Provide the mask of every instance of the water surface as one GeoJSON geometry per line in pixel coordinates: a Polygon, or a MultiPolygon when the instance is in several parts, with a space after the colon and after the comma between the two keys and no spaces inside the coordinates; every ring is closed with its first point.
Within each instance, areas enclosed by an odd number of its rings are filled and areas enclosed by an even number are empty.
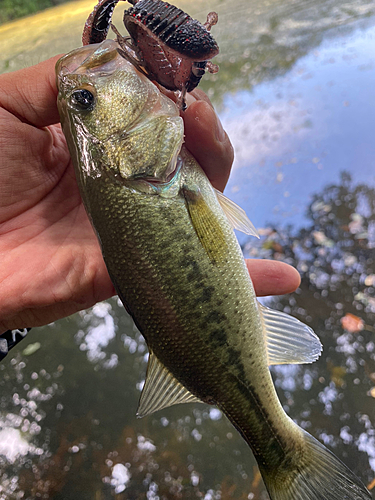
{"type": "MultiPolygon", "coordinates": [[[[202,21],[209,10],[218,10],[220,22],[213,30],[221,49],[219,74],[205,78],[203,87],[211,97],[235,145],[236,159],[226,193],[245,208],[262,235],[260,242],[240,236],[246,256],[270,257],[292,263],[301,271],[302,285],[295,294],[266,302],[295,315],[313,327],[323,341],[324,356],[312,366],[274,367],[273,373],[277,390],[288,414],[327,445],[375,492],[375,181],[375,147],[373,137],[375,126],[375,8],[373,2],[328,0],[312,1],[199,0],[177,4],[202,21]]],[[[139,420],[134,417],[148,359],[145,343],[121,305],[114,299],[44,328],[35,329],[0,365],[0,498],[93,499],[267,499],[251,450],[217,409],[204,405],[180,405],[139,420]]],[[[94,4],[85,0],[51,9],[38,15],[0,27],[0,71],[12,71],[79,46],[83,23],[94,4]]],[[[119,4],[114,23],[120,28],[123,8],[119,4]]]]}

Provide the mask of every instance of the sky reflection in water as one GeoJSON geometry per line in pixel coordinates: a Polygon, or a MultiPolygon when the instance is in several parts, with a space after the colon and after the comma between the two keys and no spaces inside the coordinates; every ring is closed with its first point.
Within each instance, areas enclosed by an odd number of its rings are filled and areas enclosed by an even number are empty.
{"type": "Polygon", "coordinates": [[[364,30],[359,28],[348,36],[328,40],[304,57],[284,76],[257,86],[251,91],[243,91],[224,97],[224,108],[220,115],[235,147],[234,171],[225,192],[245,208],[257,228],[269,221],[276,223],[283,222],[299,226],[305,222],[306,201],[326,184],[337,181],[342,170],[350,172],[355,181],[375,184],[375,143],[372,136],[375,125],[375,105],[374,92],[375,70],[375,27],[364,30]]]}

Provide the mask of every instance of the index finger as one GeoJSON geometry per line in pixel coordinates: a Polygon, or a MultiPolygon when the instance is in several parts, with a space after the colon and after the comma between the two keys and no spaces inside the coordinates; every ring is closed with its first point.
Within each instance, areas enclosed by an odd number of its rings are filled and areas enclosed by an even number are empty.
{"type": "Polygon", "coordinates": [[[57,95],[57,91],[55,75],[55,65],[60,56],[56,56],[36,65],[10,73],[4,74],[0,76],[0,107],[4,109],[15,116],[20,120],[36,127],[44,127],[59,122],[59,116],[56,103],[57,95]]]}
{"type": "Polygon", "coordinates": [[[219,119],[214,110],[212,105],[207,96],[202,92],[194,91],[199,100],[194,100],[191,96],[191,102],[184,114],[185,134],[185,145],[205,171],[213,186],[222,191],[227,183],[230,173],[234,157],[234,152],[229,138],[223,128],[219,119]]]}
{"type": "MultiPolygon", "coordinates": [[[[228,136],[224,130],[211,102],[207,95],[201,90],[196,88],[191,93],[187,93],[185,97],[188,108],[180,115],[184,118],[185,134],[185,144],[187,148],[204,170],[213,186],[219,190],[223,191],[228,180],[234,158],[234,151],[232,145],[228,136]]],[[[162,88],[158,86],[162,92],[176,102],[176,93],[162,88]]]]}
{"type": "Polygon", "coordinates": [[[301,280],[299,273],[295,268],[285,263],[278,261],[273,261],[266,259],[248,259],[246,262],[254,287],[257,296],[280,295],[290,293],[297,289],[300,284],[301,280]]]}

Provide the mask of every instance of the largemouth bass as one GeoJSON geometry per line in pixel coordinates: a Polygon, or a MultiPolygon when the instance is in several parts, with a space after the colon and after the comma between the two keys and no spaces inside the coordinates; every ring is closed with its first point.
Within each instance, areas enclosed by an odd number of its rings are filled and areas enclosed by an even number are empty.
{"type": "Polygon", "coordinates": [[[108,40],[99,45],[91,45],[72,52],[57,62],[58,104],[62,124],[76,171],[77,179],[88,214],[97,233],[110,276],[123,303],[147,341],[150,353],[145,385],[141,396],[138,414],[143,416],[176,403],[199,401],[217,405],[226,415],[252,449],[272,500],[370,500],[371,496],[357,477],[318,441],[296,425],[285,413],[275,391],[268,366],[273,364],[313,362],[320,355],[321,344],[311,329],[288,315],[265,308],[258,303],[233,227],[239,228],[250,234],[256,232],[244,212],[213,188],[201,168],[183,146],[183,123],[176,106],[127,60],[118,55],[116,42],[108,40]]]}

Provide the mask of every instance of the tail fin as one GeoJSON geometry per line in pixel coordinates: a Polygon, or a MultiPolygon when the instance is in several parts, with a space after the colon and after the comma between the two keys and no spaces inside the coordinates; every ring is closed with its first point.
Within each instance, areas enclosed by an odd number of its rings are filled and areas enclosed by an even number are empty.
{"type": "Polygon", "coordinates": [[[372,500],[372,496],[363,484],[338,458],[308,433],[304,433],[305,443],[304,451],[298,462],[293,464],[293,458],[283,470],[275,471],[266,470],[261,468],[262,475],[270,496],[271,500],[372,500]]]}

